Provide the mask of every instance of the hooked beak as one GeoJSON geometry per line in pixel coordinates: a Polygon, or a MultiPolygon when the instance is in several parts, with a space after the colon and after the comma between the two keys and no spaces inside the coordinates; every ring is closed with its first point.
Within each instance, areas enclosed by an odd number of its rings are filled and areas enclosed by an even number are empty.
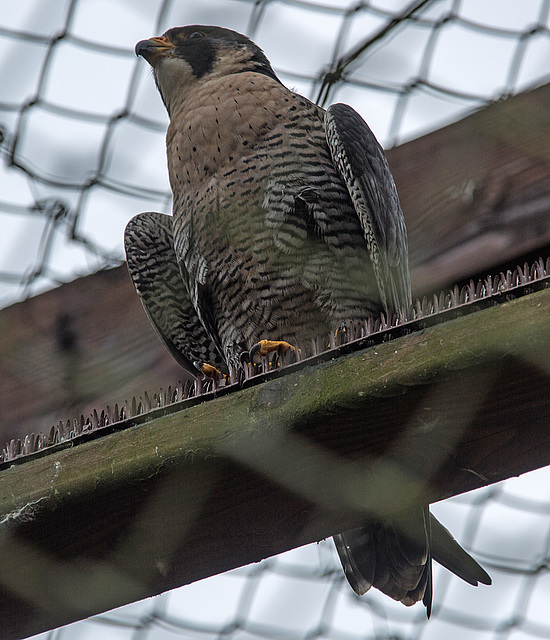
{"type": "Polygon", "coordinates": [[[145,60],[151,64],[153,64],[157,56],[161,55],[174,48],[174,46],[165,36],[158,36],[160,37],[155,37],[138,42],[135,47],[135,52],[137,56],[142,56],[145,60]]]}

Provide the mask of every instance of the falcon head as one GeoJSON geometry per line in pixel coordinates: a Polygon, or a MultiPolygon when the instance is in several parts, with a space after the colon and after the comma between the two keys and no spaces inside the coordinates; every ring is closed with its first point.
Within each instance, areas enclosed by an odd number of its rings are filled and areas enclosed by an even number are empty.
{"type": "Polygon", "coordinates": [[[247,37],[231,30],[213,26],[191,25],[191,26],[171,28],[162,35],[138,42],[135,48],[136,55],[141,56],[152,66],[156,83],[168,112],[176,96],[193,89],[194,86],[213,78],[246,72],[262,73],[278,80],[267,58],[261,49],[247,37]]]}

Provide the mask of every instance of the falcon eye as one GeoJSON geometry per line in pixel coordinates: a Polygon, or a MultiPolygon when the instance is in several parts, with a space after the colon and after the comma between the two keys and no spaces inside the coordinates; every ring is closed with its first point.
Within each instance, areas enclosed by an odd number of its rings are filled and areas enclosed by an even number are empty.
{"type": "Polygon", "coordinates": [[[200,38],[204,38],[205,36],[206,35],[202,32],[194,32],[189,35],[189,39],[200,38]]]}

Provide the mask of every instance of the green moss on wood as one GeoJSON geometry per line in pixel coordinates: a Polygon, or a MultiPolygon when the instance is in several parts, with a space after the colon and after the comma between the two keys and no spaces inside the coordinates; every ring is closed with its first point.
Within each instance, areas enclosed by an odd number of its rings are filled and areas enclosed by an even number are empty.
{"type": "Polygon", "coordinates": [[[404,395],[412,388],[442,379],[451,372],[497,361],[507,356],[518,357],[546,368],[550,351],[550,291],[546,290],[397,339],[331,362],[320,365],[174,413],[88,443],[82,444],[6,470],[0,474],[0,513],[6,516],[28,505],[51,506],[57,501],[69,497],[73,500],[79,495],[149,477],[172,465],[219,455],[232,439],[272,429],[288,430],[301,421],[311,421],[333,411],[359,408],[382,398],[404,395]]]}

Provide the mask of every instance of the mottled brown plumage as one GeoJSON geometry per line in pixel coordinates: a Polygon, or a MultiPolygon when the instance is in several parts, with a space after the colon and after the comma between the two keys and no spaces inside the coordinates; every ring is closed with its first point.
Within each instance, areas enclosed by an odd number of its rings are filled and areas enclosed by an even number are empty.
{"type": "MultiPolygon", "coordinates": [[[[162,339],[181,364],[192,371],[194,362],[209,362],[227,371],[238,364],[241,354],[264,338],[298,343],[365,319],[369,314],[406,308],[411,302],[405,226],[395,187],[383,152],[362,118],[347,105],[334,105],[326,111],[281,84],[262,51],[246,37],[219,27],[193,26],[168,30],[163,36],[138,43],[135,50],[153,66],[155,81],[171,118],[167,136],[168,169],[174,198],[172,219],[158,214],[140,214],[129,223],[125,238],[130,271],[147,312],[162,339]]],[[[359,595],[373,585],[408,605],[423,599],[429,611],[431,604],[432,521],[427,508],[414,510],[403,520],[372,524],[334,537],[349,582],[359,595]]],[[[450,562],[442,551],[440,561],[470,582],[489,580],[484,571],[446,533],[455,557],[450,562]]]]}

